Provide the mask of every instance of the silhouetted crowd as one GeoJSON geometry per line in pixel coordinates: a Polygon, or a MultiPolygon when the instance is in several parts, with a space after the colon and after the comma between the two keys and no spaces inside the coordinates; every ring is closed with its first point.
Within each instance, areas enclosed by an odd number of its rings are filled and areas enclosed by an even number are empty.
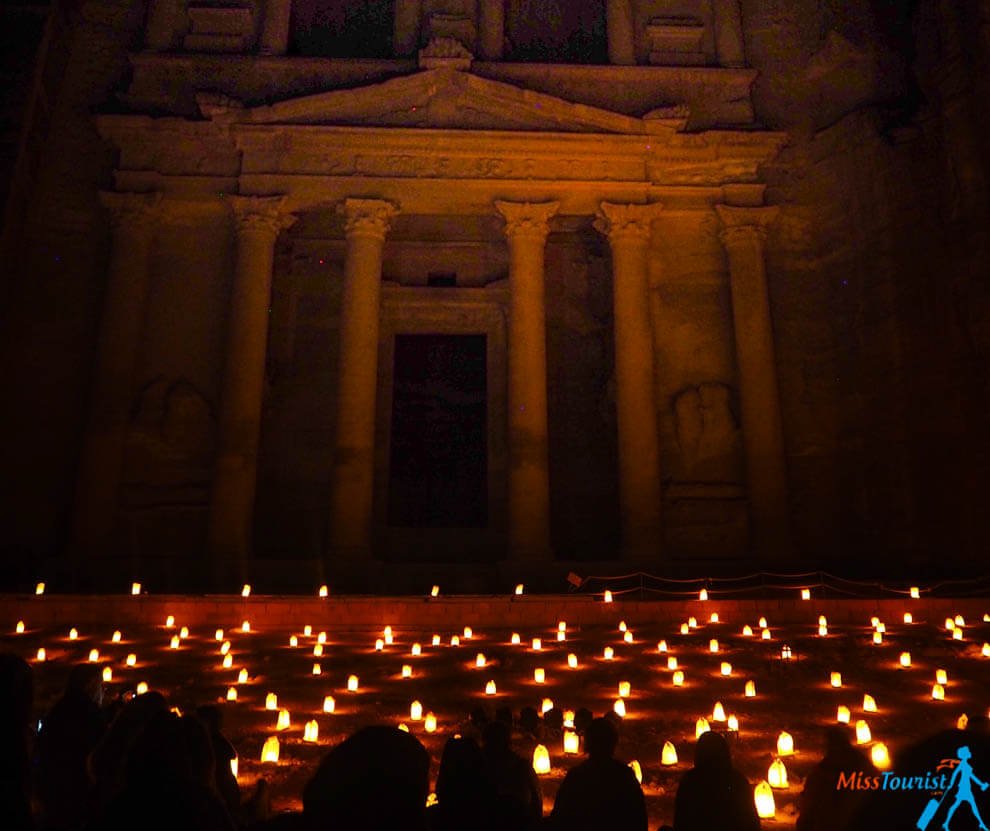
{"type": "MultiPolygon", "coordinates": [[[[89,663],[72,668],[64,693],[38,726],[33,723],[33,681],[30,666],[14,655],[0,655],[0,828],[15,831],[332,831],[536,831],[649,831],[643,790],[630,767],[614,757],[619,737],[617,716],[594,718],[587,709],[576,712],[573,726],[582,737],[587,758],[569,770],[560,786],[550,815],[544,816],[540,784],[530,761],[512,750],[513,729],[540,737],[559,734],[563,722],[558,710],[541,715],[527,707],[516,718],[506,707],[490,715],[480,707],[471,714],[471,735],[455,735],[445,743],[435,787],[436,798],[429,807],[430,754],[414,736],[390,726],[366,726],[330,750],[302,792],[303,811],[272,814],[267,783],[261,779],[251,796],[244,797],[230,767],[236,751],[224,736],[220,708],[204,705],[193,714],[178,715],[158,692],[105,702],[101,668],[89,663]]],[[[847,728],[834,726],[825,731],[824,756],[807,777],[800,799],[796,831],[906,831],[920,827],[918,801],[901,793],[837,787],[840,776],[878,774],[867,757],[850,743],[847,728]]],[[[751,784],[732,764],[729,742],[720,733],[706,732],[697,741],[693,768],[683,774],[676,794],[673,823],[659,831],[757,831],[760,827],[751,784]]],[[[965,749],[972,770],[990,773],[987,719],[972,719],[968,730],[942,732],[909,750],[899,762],[906,771],[931,769],[965,749]]]]}

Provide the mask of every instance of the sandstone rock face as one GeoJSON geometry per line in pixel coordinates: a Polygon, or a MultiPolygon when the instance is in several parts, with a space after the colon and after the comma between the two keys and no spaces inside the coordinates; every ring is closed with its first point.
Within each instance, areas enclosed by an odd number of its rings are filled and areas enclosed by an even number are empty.
{"type": "MultiPolygon", "coordinates": [[[[702,144],[708,128],[741,126],[786,131],[789,144],[756,175],[780,213],[766,241],[766,260],[782,411],[795,557],[835,566],[904,562],[976,564],[984,556],[990,476],[988,357],[990,350],[990,11],[986,3],[744,0],[739,4],[746,68],[715,69],[713,65],[650,66],[650,42],[688,51],[688,24],[664,19],[666,3],[636,3],[635,66],[533,66],[541,34],[515,14],[525,6],[548,18],[546,36],[561,56],[586,46],[605,62],[604,4],[523,3],[507,3],[504,54],[520,62],[474,62],[472,75],[582,104],[591,125],[609,124],[602,109],[632,119],[653,112],[652,130],[687,130],[678,140],[702,144]]],[[[199,120],[204,134],[249,106],[400,78],[416,71],[415,61],[376,54],[359,63],[241,55],[179,56],[140,53],[145,23],[141,4],[88,0],[69,21],[64,80],[53,100],[25,223],[3,265],[2,365],[7,393],[0,429],[5,484],[0,547],[54,557],[64,551],[109,259],[106,224],[96,192],[113,188],[115,168],[170,170],[175,159],[189,160],[187,146],[132,148],[126,160],[98,134],[92,114],[126,111],[199,120]]],[[[235,244],[223,212],[198,206],[169,217],[156,237],[149,311],[137,376],[117,537],[124,551],[187,552],[202,544],[235,244]],[[180,504],[171,515],[148,507],[180,504]]],[[[658,217],[648,270],[667,551],[688,561],[738,559],[746,554],[747,514],[738,381],[725,257],[712,212],[671,210],[658,217]]],[[[279,243],[274,267],[255,520],[258,552],[316,560],[324,551],[334,429],[343,237],[330,216],[311,209],[279,243]]],[[[618,532],[614,350],[609,247],[587,227],[557,225],[546,247],[546,308],[552,538],[559,558],[600,559],[614,554],[618,532]]],[[[385,253],[384,278],[399,286],[427,286],[431,273],[456,272],[457,286],[481,291],[505,278],[509,269],[498,225],[463,218],[457,244],[442,258],[432,248],[451,241],[443,219],[431,228],[400,215],[385,253]]],[[[433,3],[436,30],[476,38],[473,3],[433,3]]],[[[223,177],[235,187],[241,150],[201,158],[197,175],[223,177]]],[[[303,4],[296,19],[313,19],[315,6],[303,4]]],[[[401,107],[391,117],[421,123],[401,107]]],[[[702,38],[692,55],[716,47],[702,38]]],[[[697,174],[683,166],[677,185],[697,174]]],[[[476,122],[490,127],[490,108],[476,122]]]]}

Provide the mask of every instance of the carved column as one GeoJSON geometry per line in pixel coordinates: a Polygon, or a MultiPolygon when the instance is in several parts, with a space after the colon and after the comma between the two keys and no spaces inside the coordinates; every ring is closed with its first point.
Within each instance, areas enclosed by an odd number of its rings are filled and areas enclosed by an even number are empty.
{"type": "Polygon", "coordinates": [[[607,0],[606,11],[606,19],[608,52],[610,63],[617,65],[636,65],[635,46],[635,36],[634,17],[631,0],[607,0]]]}
{"type": "Polygon", "coordinates": [[[661,487],[652,330],[650,322],[647,255],[652,221],[661,209],[659,204],[637,205],[602,203],[595,227],[608,236],[612,254],[614,313],[616,401],[618,432],[620,513],[624,556],[632,558],[655,557],[661,549],[661,487]]]}
{"type": "Polygon", "coordinates": [[[374,451],[382,258],[385,238],[392,218],[398,210],[391,202],[368,199],[347,199],[340,208],[345,217],[346,253],[344,281],[340,315],[340,345],[337,399],[337,416],[331,515],[331,539],[333,552],[341,557],[367,557],[371,554],[374,474],[374,451]]]}
{"type": "Polygon", "coordinates": [[[546,558],[550,553],[546,359],[544,255],[549,220],[559,208],[558,202],[536,204],[496,201],[495,206],[504,219],[510,254],[509,366],[508,375],[508,424],[509,460],[508,505],[509,523],[508,544],[510,556],[517,559],[546,558]]]}
{"type": "Polygon", "coordinates": [[[208,534],[208,544],[215,562],[238,562],[243,572],[250,552],[257,473],[257,457],[261,418],[275,242],[280,231],[290,226],[296,219],[284,209],[284,197],[232,196],[230,202],[235,222],[237,251],[228,322],[224,373],[221,387],[217,461],[212,488],[208,534]]]}
{"type": "Polygon", "coordinates": [[[717,59],[719,64],[724,67],[745,67],[744,45],[740,6],[739,0],[714,0],[713,7],[713,16],[715,31],[715,42],[717,59]]]}
{"type": "Polygon", "coordinates": [[[114,526],[127,430],[134,387],[136,364],[145,317],[145,309],[150,279],[149,256],[162,194],[102,192],[99,199],[109,211],[112,225],[112,243],[107,284],[97,346],[87,426],[84,434],[77,478],[72,535],[73,551],[80,556],[106,553],[114,526]]]}
{"type": "Polygon", "coordinates": [[[716,209],[722,225],[721,238],[728,258],[741,409],[741,416],[754,549],[757,554],[771,558],[787,554],[789,546],[785,457],[773,335],[764,259],[764,245],[767,227],[779,213],[777,207],[734,207],[717,205],[716,209]]]}
{"type": "Polygon", "coordinates": [[[501,60],[503,56],[504,36],[505,0],[479,0],[479,52],[482,60],[491,61],[501,60]]]}
{"type": "Polygon", "coordinates": [[[260,53],[270,55],[285,55],[288,49],[290,26],[291,0],[266,0],[264,7],[263,25],[260,37],[260,53]]]}
{"type": "Polygon", "coordinates": [[[415,56],[419,45],[419,38],[422,10],[422,0],[395,0],[394,13],[394,24],[393,47],[395,56],[400,58],[415,56]]]}

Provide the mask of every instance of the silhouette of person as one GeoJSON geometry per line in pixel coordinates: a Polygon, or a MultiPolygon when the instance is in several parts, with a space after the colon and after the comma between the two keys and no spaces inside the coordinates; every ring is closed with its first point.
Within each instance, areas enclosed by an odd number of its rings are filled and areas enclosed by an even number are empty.
{"type": "Polygon", "coordinates": [[[497,720],[486,725],[482,738],[486,778],[495,800],[491,816],[493,828],[522,829],[536,828],[542,819],[542,795],[538,779],[530,763],[511,750],[511,728],[503,721],[497,720]]]}
{"type": "Polygon", "coordinates": [[[644,795],[633,771],[625,764],[613,757],[618,741],[618,731],[610,721],[604,718],[596,718],[589,725],[585,735],[585,749],[589,757],[567,773],[558,791],[550,818],[550,826],[557,831],[590,831],[607,828],[611,831],[646,831],[648,824],[644,795]]]}
{"type": "Polygon", "coordinates": [[[460,829],[489,829],[490,815],[494,797],[485,774],[484,757],[475,739],[455,736],[447,741],[442,756],[436,784],[437,805],[432,811],[432,827],[438,831],[456,831],[460,829]]]}
{"type": "Polygon", "coordinates": [[[103,692],[102,669],[96,664],[89,663],[73,666],[64,693],[43,721],[39,741],[40,763],[39,790],[45,825],[50,828],[65,829],[80,828],[86,821],[90,806],[91,785],[87,765],[88,757],[104,732],[106,724],[102,710],[103,692]]]}
{"type": "Polygon", "coordinates": [[[847,729],[834,724],[824,731],[825,751],[823,757],[808,774],[799,802],[799,813],[795,831],[833,831],[846,827],[865,798],[864,792],[851,789],[837,789],[839,773],[849,774],[859,772],[869,775],[875,774],[875,768],[865,755],[852,746],[847,729]]]}
{"type": "Polygon", "coordinates": [[[222,715],[220,709],[213,705],[204,705],[196,708],[196,715],[208,731],[215,763],[214,777],[217,790],[231,815],[237,817],[241,809],[241,801],[239,785],[231,769],[230,762],[238,756],[233,746],[222,732],[222,715]]]}
{"type": "Polygon", "coordinates": [[[408,733],[391,727],[376,725],[363,728],[332,749],[322,761],[312,780],[306,785],[303,795],[303,813],[308,826],[313,829],[346,829],[352,831],[423,831],[426,827],[426,801],[429,784],[430,756],[421,743],[408,733]]]}
{"type": "Polygon", "coordinates": [[[976,784],[985,792],[990,785],[976,777],[969,761],[972,755],[969,747],[964,745],[958,748],[956,752],[959,762],[952,774],[947,791],[956,786],[955,799],[948,811],[943,824],[944,831],[949,831],[949,824],[956,811],[962,803],[968,804],[982,831],[987,831],[987,827],[983,821],[976,804],[972,790],[972,784],[976,784]]]}
{"type": "Polygon", "coordinates": [[[11,654],[1,654],[0,659],[0,805],[5,827],[15,831],[27,831],[33,827],[31,812],[31,770],[30,763],[32,748],[30,723],[33,700],[33,679],[30,666],[20,658],[11,654]]]}
{"type": "Polygon", "coordinates": [[[694,767],[683,775],[675,798],[674,831],[755,831],[761,827],[756,811],[752,788],[746,778],[732,766],[729,746],[722,735],[710,731],[702,734],[696,743],[694,767]]]}

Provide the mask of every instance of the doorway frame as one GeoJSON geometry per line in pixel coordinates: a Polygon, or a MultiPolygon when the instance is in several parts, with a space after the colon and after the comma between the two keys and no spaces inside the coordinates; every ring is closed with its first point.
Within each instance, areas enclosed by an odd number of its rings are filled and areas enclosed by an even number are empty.
{"type": "Polygon", "coordinates": [[[409,563],[458,562],[457,553],[472,548],[470,563],[494,562],[505,558],[507,519],[507,338],[508,280],[502,280],[482,288],[448,288],[403,286],[387,282],[383,283],[379,335],[378,378],[376,414],[374,526],[374,544],[379,559],[409,563]],[[418,334],[457,335],[486,335],[486,342],[488,526],[484,528],[423,528],[387,525],[391,448],[391,427],[394,385],[394,348],[396,336],[418,334]]]}

